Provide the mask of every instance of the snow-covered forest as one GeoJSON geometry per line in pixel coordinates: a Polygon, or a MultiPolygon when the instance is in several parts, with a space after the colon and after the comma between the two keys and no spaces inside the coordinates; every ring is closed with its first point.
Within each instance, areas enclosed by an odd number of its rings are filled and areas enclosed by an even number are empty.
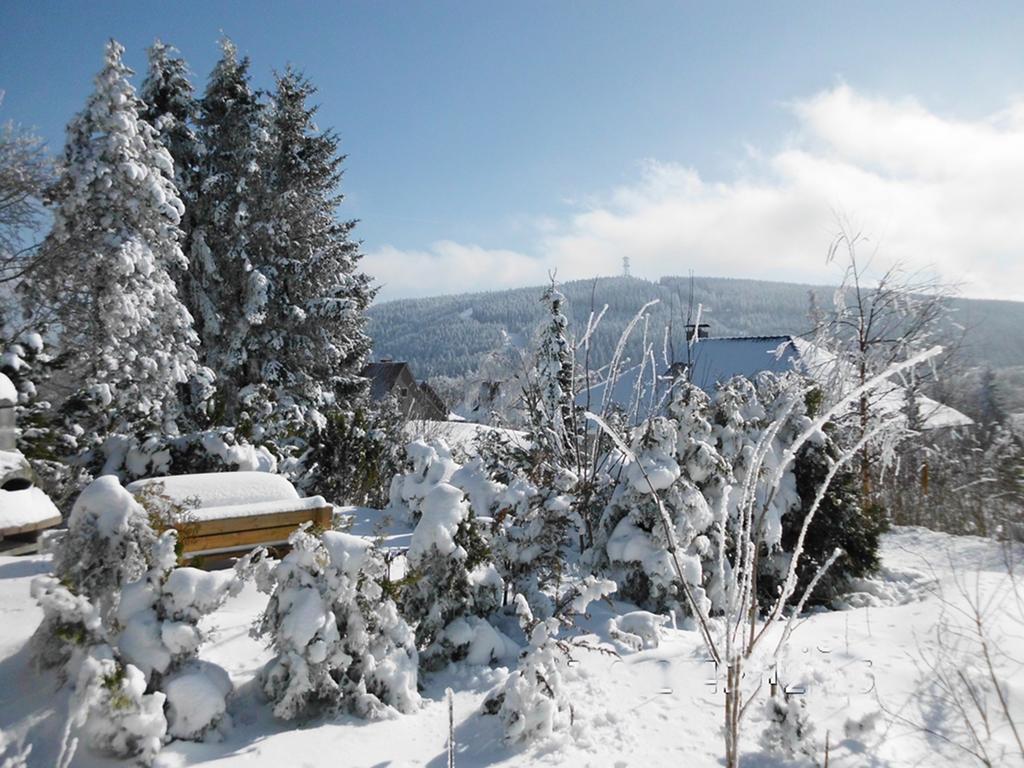
{"type": "MultiPolygon", "coordinates": [[[[709,287],[690,281],[624,279],[612,302],[583,282],[519,292],[504,305],[490,296],[377,305],[356,222],[345,216],[341,127],[319,124],[317,86],[292,64],[278,71],[268,91],[253,86],[249,59],[223,37],[216,66],[201,80],[171,44],[153,42],[145,72],[133,73],[114,39],[101,52],[92,91],[68,124],[64,150],[53,156],[35,134],[12,120],[0,132],[0,415],[0,539],[0,766],[223,765],[651,765],[798,766],[1024,765],[1024,428],[1010,345],[960,323],[965,304],[951,287],[901,266],[877,269],[871,244],[847,227],[825,243],[838,285],[804,294],[798,322],[792,302],[744,284],[711,311],[709,287]],[[382,383],[366,364],[412,350],[433,386],[382,383]],[[443,404],[445,418],[422,418],[405,405],[421,388],[443,404]],[[720,348],[726,377],[697,381],[695,360],[720,348]]],[[[1019,308],[984,308],[994,329],[1019,308]]]]}

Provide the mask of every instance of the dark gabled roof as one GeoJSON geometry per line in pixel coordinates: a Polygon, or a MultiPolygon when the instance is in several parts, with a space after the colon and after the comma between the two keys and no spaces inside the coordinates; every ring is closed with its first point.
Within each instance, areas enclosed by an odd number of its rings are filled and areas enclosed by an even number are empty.
{"type": "MultiPolygon", "coordinates": [[[[396,361],[382,361],[367,364],[361,372],[361,376],[371,381],[371,398],[376,401],[380,401],[390,395],[395,385],[402,374],[403,369],[409,369],[408,363],[396,361]]],[[[411,369],[409,373],[411,378],[411,369]]]]}
{"type": "Polygon", "coordinates": [[[448,410],[444,401],[432,387],[426,382],[420,382],[418,386],[421,393],[424,397],[437,411],[443,418],[447,418],[448,414],[448,410]]]}

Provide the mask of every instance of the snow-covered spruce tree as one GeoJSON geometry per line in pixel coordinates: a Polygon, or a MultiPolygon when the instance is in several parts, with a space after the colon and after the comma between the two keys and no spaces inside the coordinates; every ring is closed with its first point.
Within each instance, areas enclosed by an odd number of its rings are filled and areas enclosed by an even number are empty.
{"type": "MultiPolygon", "coordinates": [[[[194,127],[198,112],[198,107],[186,62],[177,55],[177,49],[156,39],[148,51],[148,67],[146,76],[140,89],[140,97],[143,103],[140,114],[156,131],[161,143],[171,156],[174,166],[174,181],[186,209],[181,226],[187,242],[191,233],[191,209],[195,202],[196,167],[200,150],[194,127]]],[[[183,297],[190,294],[183,290],[183,297]]]]}
{"type": "Polygon", "coordinates": [[[242,342],[242,370],[245,384],[262,383],[275,392],[278,400],[293,401],[304,408],[350,410],[365,392],[366,382],[359,375],[371,343],[364,331],[364,312],[375,294],[366,275],[357,271],[359,248],[351,236],[355,221],[339,221],[335,214],[343,198],[339,191],[344,156],[339,153],[339,138],[332,132],[319,132],[314,121],[317,108],[307,103],[316,91],[309,81],[289,68],[277,80],[268,115],[269,140],[265,162],[265,194],[259,198],[250,253],[256,267],[266,279],[261,322],[253,322],[242,342]]]}
{"type": "MultiPolygon", "coordinates": [[[[728,474],[718,476],[710,486],[705,478],[699,483],[712,508],[724,501],[730,518],[734,520],[748,487],[762,510],[757,523],[762,527],[757,558],[756,590],[762,609],[775,603],[807,515],[841,452],[836,429],[830,424],[802,446],[773,489],[764,489],[764,479],[772,475],[787,447],[822,409],[821,391],[796,378],[765,373],[752,382],[738,377],[720,386],[714,399],[712,437],[728,467],[728,474]],[[757,477],[750,477],[751,465],[757,465],[757,477]],[[757,445],[765,437],[760,460],[757,445]],[[721,493],[731,483],[725,500],[721,493]]],[[[809,604],[824,604],[840,593],[850,578],[868,575],[877,568],[879,537],[885,528],[885,517],[876,507],[863,508],[853,468],[843,465],[832,476],[804,538],[794,594],[801,596],[818,570],[838,548],[844,553],[830,567],[808,598],[809,604]]],[[[692,412],[679,422],[704,434],[706,430],[692,412]]],[[[688,474],[699,477],[701,473],[692,460],[687,462],[688,474]]],[[[709,590],[716,595],[717,579],[710,580],[709,590]]],[[[714,573],[716,564],[706,564],[714,573]]]]}
{"type": "Polygon", "coordinates": [[[239,59],[234,44],[226,38],[221,41],[222,55],[212,72],[199,105],[196,133],[202,149],[196,163],[196,197],[191,216],[192,234],[190,249],[193,312],[202,355],[200,361],[217,375],[220,393],[217,423],[236,424],[244,408],[238,392],[250,382],[243,374],[245,363],[245,340],[252,325],[265,322],[268,278],[253,260],[254,212],[262,206],[268,138],[264,108],[249,83],[249,58],[239,59]]]}
{"type": "Polygon", "coordinates": [[[37,660],[59,662],[62,680],[71,682],[71,709],[61,747],[58,765],[69,765],[78,744],[74,731],[83,733],[93,748],[116,757],[135,758],[143,765],[149,764],[160,749],[167,734],[167,721],[164,711],[166,696],[160,691],[148,692],[146,678],[140,669],[125,661],[108,640],[100,613],[87,597],[75,593],[56,578],[47,576],[34,579],[31,586],[32,595],[44,611],[44,622],[33,641],[37,660]],[[51,651],[59,647],[61,658],[45,658],[51,651]],[[56,629],[55,635],[42,635],[42,629],[56,629]]]}
{"type": "MultiPolygon", "coordinates": [[[[174,182],[186,210],[180,223],[183,252],[192,253],[193,233],[199,193],[199,177],[197,171],[201,149],[195,129],[199,108],[189,76],[188,66],[173,47],[157,39],[148,50],[148,70],[140,91],[143,104],[141,115],[156,131],[161,143],[171,156],[174,167],[174,182]]],[[[208,425],[212,407],[214,371],[204,366],[198,369],[182,394],[184,412],[182,420],[189,430],[208,425]]],[[[205,294],[204,264],[192,258],[188,269],[175,272],[179,296],[198,323],[209,304],[209,297],[205,294]]]]}
{"type": "Polygon", "coordinates": [[[466,657],[479,635],[485,635],[493,642],[495,633],[482,618],[493,612],[500,604],[502,584],[486,560],[488,552],[477,521],[464,497],[463,491],[445,482],[433,486],[420,505],[420,518],[414,530],[408,553],[409,572],[402,585],[400,604],[403,616],[415,627],[417,644],[421,651],[420,662],[424,669],[432,670],[466,657]]]}
{"type": "Polygon", "coordinates": [[[498,510],[493,519],[490,543],[495,565],[512,593],[525,595],[535,615],[545,618],[551,615],[553,590],[566,578],[566,558],[571,532],[579,530],[579,517],[575,509],[577,476],[568,470],[553,468],[545,473],[542,483],[536,485],[524,476],[514,478],[497,499],[498,510]]]}
{"type": "Polygon", "coordinates": [[[584,613],[590,603],[616,591],[616,584],[611,581],[588,577],[578,585],[557,596],[553,616],[543,620],[535,618],[524,595],[517,595],[515,599],[516,614],[530,645],[520,656],[518,668],[503,684],[488,694],[483,705],[484,713],[498,716],[502,722],[506,741],[513,743],[527,743],[544,741],[561,734],[573,736],[574,714],[571,695],[565,683],[576,675],[570,666],[573,649],[582,647],[557,637],[562,627],[572,627],[572,616],[584,613]]]}
{"type": "MultiPolygon", "coordinates": [[[[711,547],[704,564],[707,591],[716,610],[723,605],[725,584],[730,579],[728,558],[723,562],[717,557],[720,545],[730,552],[736,544],[730,532],[741,520],[744,508],[755,506],[759,512],[750,523],[755,529],[757,577],[775,585],[788,564],[788,555],[780,550],[784,518],[800,506],[793,465],[786,464],[776,484],[766,484],[785,456],[787,446],[809,422],[804,406],[802,381],[796,377],[780,377],[764,372],[754,382],[739,376],[718,385],[708,413],[711,429],[709,436],[703,418],[678,424],[681,431],[695,430],[686,436],[698,452],[687,461],[688,472],[692,466],[698,476],[711,472],[697,483],[715,515],[715,522],[707,532],[711,547]]],[[[676,412],[678,416],[693,415],[685,410],[676,412]]]]}
{"type": "Polygon", "coordinates": [[[619,595],[655,612],[672,609],[690,612],[680,590],[662,513],[667,512],[673,528],[676,561],[682,568],[691,593],[703,606],[706,602],[703,586],[706,582],[701,559],[710,560],[711,544],[706,533],[713,521],[713,514],[704,496],[692,481],[681,471],[679,449],[680,440],[675,423],[669,419],[657,417],[636,428],[631,447],[632,457],[626,461],[619,483],[598,527],[597,542],[603,549],[603,557],[596,561],[604,563],[619,585],[619,595]]]}
{"type": "Polygon", "coordinates": [[[579,481],[578,471],[585,434],[578,434],[574,397],[573,347],[567,336],[568,322],[563,312],[565,299],[553,281],[541,298],[548,312],[535,333],[530,369],[520,374],[515,386],[520,390],[528,420],[529,446],[501,446],[499,436],[478,446],[479,470],[489,466],[494,480],[504,486],[500,494],[491,494],[489,508],[477,512],[492,517],[491,545],[495,564],[512,593],[525,595],[534,614],[546,618],[552,614],[551,597],[544,592],[561,581],[571,532],[583,529],[576,507],[576,492],[579,481]]]}
{"type": "Polygon", "coordinates": [[[116,625],[112,639],[120,657],[143,673],[147,692],[161,691],[165,696],[169,736],[200,741],[231,723],[227,715],[227,698],[233,689],[227,672],[213,663],[199,660],[198,653],[203,637],[198,625],[202,618],[216,610],[242,583],[237,573],[209,572],[189,567],[176,567],[176,532],[172,529],[161,534],[153,546],[150,568],[143,577],[124,586],[117,606],[116,625]]]}
{"type": "Polygon", "coordinates": [[[366,539],[331,530],[318,537],[300,529],[290,537],[291,550],[274,568],[270,578],[262,581],[261,588],[271,593],[269,603],[253,633],[269,638],[275,655],[259,676],[264,691],[274,703],[274,714],[286,720],[327,711],[343,711],[369,718],[383,717],[394,711],[409,713],[418,708],[416,644],[412,630],[399,615],[396,605],[381,589],[386,567],[380,554],[366,539]]]}
{"type": "MultiPolygon", "coordinates": [[[[809,605],[827,604],[846,589],[851,578],[868,576],[877,570],[880,562],[879,553],[880,536],[888,527],[884,511],[874,503],[862,508],[858,475],[852,468],[844,467],[837,472],[829,484],[817,513],[806,533],[802,557],[797,568],[797,594],[802,595],[819,569],[838,547],[843,554],[820,579],[807,601],[809,605]]],[[[827,429],[822,443],[807,444],[798,454],[793,465],[800,505],[783,517],[780,548],[785,560],[794,549],[805,518],[840,451],[827,429]]],[[[780,570],[761,570],[758,577],[758,589],[762,596],[762,605],[769,605],[779,590],[780,570]]]]}
{"type": "Polygon", "coordinates": [[[557,457],[568,448],[567,431],[572,428],[574,403],[572,346],[566,337],[568,321],[563,312],[564,297],[553,280],[540,299],[547,309],[547,316],[540,328],[535,361],[535,371],[538,394],[533,432],[535,441],[544,445],[553,457],[557,457]]]}
{"type": "MultiPolygon", "coordinates": [[[[129,583],[143,578],[152,565],[151,559],[157,537],[144,511],[131,495],[121,487],[115,476],[103,476],[87,486],[77,498],[69,516],[67,532],[55,548],[53,560],[54,578],[74,595],[83,597],[94,606],[104,626],[113,626],[122,588],[129,583]]],[[[49,666],[65,662],[67,650],[53,640],[79,630],[68,627],[57,617],[45,616],[37,635],[39,642],[34,644],[41,662],[49,666]]]]}
{"type": "MultiPolygon", "coordinates": [[[[166,699],[161,691],[146,693],[145,677],[139,669],[121,659],[113,648],[105,643],[97,643],[76,651],[69,667],[69,675],[73,681],[72,710],[68,726],[81,731],[92,748],[102,753],[121,758],[132,758],[142,765],[149,765],[162,747],[167,735],[167,723],[164,711],[166,699]]],[[[62,744],[61,765],[69,765],[77,745],[77,738],[62,744]]]]}
{"type": "Polygon", "coordinates": [[[89,450],[111,433],[174,429],[173,421],[178,414],[177,389],[196,369],[195,336],[190,315],[178,297],[172,273],[188,266],[179,243],[183,205],[173,184],[173,162],[151,126],[139,117],[139,102],[130,83],[131,71],[122,62],[123,47],[112,40],[107,46],[104,65],[83,111],[71,121],[58,181],[48,194],[53,207],[53,227],[42,247],[41,263],[31,287],[45,303],[55,305],[60,348],[67,351],[67,377],[78,389],[66,402],[93,443],[79,446],[89,450]]]}

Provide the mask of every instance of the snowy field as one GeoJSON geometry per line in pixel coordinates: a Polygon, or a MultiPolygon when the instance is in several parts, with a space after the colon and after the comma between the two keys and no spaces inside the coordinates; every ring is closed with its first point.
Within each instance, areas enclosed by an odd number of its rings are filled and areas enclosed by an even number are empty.
{"type": "MultiPolygon", "coordinates": [[[[155,762],[165,768],[183,765],[276,767],[446,765],[447,710],[444,689],[453,687],[457,765],[710,766],[721,765],[722,684],[705,658],[697,632],[663,627],[658,647],[635,652],[609,634],[608,621],[634,607],[620,603],[597,603],[580,623],[580,639],[616,652],[621,656],[579,650],[570,686],[575,709],[574,736],[520,751],[502,745],[500,723],[480,711],[485,694],[508,675],[508,669],[456,665],[444,672],[422,677],[424,705],[420,712],[374,723],[343,716],[291,725],[275,721],[252,681],[269,654],[260,642],[249,638],[249,627],[267,599],[251,585],[207,620],[209,639],[201,655],[229,670],[237,690],[230,705],[233,727],[221,743],[171,742],[155,762]]],[[[794,692],[803,691],[821,750],[828,736],[831,766],[925,766],[970,763],[940,736],[927,736],[907,723],[912,720],[955,740],[955,714],[930,700],[921,682],[930,678],[923,665],[938,653],[935,631],[941,615],[962,623],[967,602],[957,584],[979,597],[991,620],[992,654],[1016,715],[1024,715],[1024,612],[1007,571],[1007,554],[995,542],[905,527],[884,536],[883,569],[877,580],[861,582],[848,610],[816,614],[800,623],[777,677],[794,692]]],[[[68,709],[68,694],[52,673],[39,674],[31,667],[28,640],[43,615],[28,595],[31,577],[50,571],[47,556],[0,557],[0,725],[6,745],[31,744],[30,766],[54,766],[68,709]]],[[[743,766],[777,766],[757,745],[765,715],[753,706],[747,722],[743,766]]],[[[125,764],[98,756],[81,747],[72,765],[104,766],[125,764]]],[[[356,520],[355,530],[367,533],[372,521],[365,513],[356,520]]],[[[403,543],[400,531],[392,530],[384,537],[394,545],[403,543]]],[[[964,670],[971,667],[972,647],[964,644],[964,670]]],[[[1005,728],[992,737],[1008,745],[1012,736],[1005,728]]]]}

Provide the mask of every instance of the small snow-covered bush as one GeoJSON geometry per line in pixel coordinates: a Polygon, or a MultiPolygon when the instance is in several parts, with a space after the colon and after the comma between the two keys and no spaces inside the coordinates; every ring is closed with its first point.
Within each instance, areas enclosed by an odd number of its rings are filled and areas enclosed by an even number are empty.
{"type": "Polygon", "coordinates": [[[571,732],[574,721],[572,698],[565,682],[573,675],[570,666],[571,652],[576,646],[558,638],[562,624],[571,625],[572,614],[582,614],[590,603],[617,590],[614,582],[589,577],[557,602],[556,616],[542,620],[535,618],[524,596],[518,594],[515,599],[516,612],[529,644],[527,649],[521,654],[518,669],[503,685],[489,693],[484,702],[484,713],[498,716],[502,723],[506,740],[513,743],[527,743],[547,740],[559,733],[571,732]]]}
{"type": "Polygon", "coordinates": [[[105,638],[106,634],[99,610],[84,595],[77,595],[57,579],[49,576],[34,579],[31,592],[44,610],[44,622],[36,637],[36,657],[45,663],[62,664],[62,674],[72,682],[72,709],[63,747],[65,754],[61,764],[68,764],[78,741],[70,737],[70,728],[79,728],[93,748],[120,757],[135,757],[147,764],[159,750],[167,730],[167,722],[163,712],[164,694],[159,692],[147,693],[146,676],[140,669],[124,660],[105,638]]]}
{"type": "Polygon", "coordinates": [[[492,533],[492,546],[496,563],[501,563],[513,592],[525,595],[536,616],[551,616],[554,609],[549,593],[565,578],[567,549],[571,531],[582,529],[574,494],[577,476],[568,470],[549,470],[541,473],[537,484],[523,477],[515,477],[500,499],[503,513],[496,518],[492,533]]]}
{"type": "Polygon", "coordinates": [[[153,565],[144,577],[127,585],[122,592],[116,614],[119,630],[113,635],[116,646],[123,658],[141,670],[149,682],[149,690],[164,690],[171,708],[168,713],[171,736],[200,740],[225,725],[226,701],[232,689],[228,675],[215,665],[197,660],[203,637],[198,625],[202,617],[214,611],[241,586],[240,572],[245,568],[245,560],[236,572],[208,572],[188,567],[175,567],[175,531],[165,531],[154,548],[153,565]],[[207,679],[206,686],[197,686],[194,680],[197,669],[207,679]]]}
{"type": "Polygon", "coordinates": [[[669,620],[667,616],[652,613],[645,611],[634,611],[609,619],[607,628],[610,636],[637,651],[659,647],[660,641],[659,628],[667,624],[669,620]]]}
{"type": "Polygon", "coordinates": [[[227,699],[233,689],[230,678],[225,670],[213,663],[202,661],[192,661],[165,679],[163,686],[167,707],[168,734],[174,738],[201,741],[214,729],[229,722],[227,712],[227,699]]]}
{"type": "Polygon", "coordinates": [[[769,698],[765,704],[765,712],[768,721],[761,737],[761,746],[771,754],[791,760],[802,758],[814,760],[816,753],[814,738],[814,727],[810,720],[804,698],[797,696],[776,695],[769,698]]]}
{"type": "Polygon", "coordinates": [[[167,721],[164,714],[165,695],[159,691],[147,693],[146,676],[133,665],[123,663],[108,645],[98,644],[76,655],[75,685],[72,724],[81,728],[91,746],[98,751],[120,757],[135,757],[142,765],[151,762],[162,746],[167,732],[167,721]]]}
{"type": "Polygon", "coordinates": [[[326,531],[319,537],[299,529],[290,538],[291,551],[273,568],[272,581],[261,586],[272,594],[267,607],[253,633],[269,638],[275,655],[259,676],[264,691],[274,704],[274,714],[286,720],[320,711],[346,711],[369,719],[387,716],[395,711],[409,713],[418,708],[417,675],[418,658],[413,632],[398,613],[395,603],[385,596],[381,585],[387,569],[381,556],[366,539],[335,531],[326,531]]]}
{"type": "Polygon", "coordinates": [[[44,620],[34,636],[33,646],[37,661],[46,667],[61,666],[69,660],[70,643],[80,642],[87,633],[99,632],[102,625],[109,626],[113,621],[123,586],[144,576],[150,566],[151,554],[157,539],[144,510],[129,493],[122,488],[114,476],[98,478],[82,492],[72,508],[66,533],[55,548],[53,566],[55,578],[39,577],[33,585],[33,591],[44,610],[44,620]]]}

